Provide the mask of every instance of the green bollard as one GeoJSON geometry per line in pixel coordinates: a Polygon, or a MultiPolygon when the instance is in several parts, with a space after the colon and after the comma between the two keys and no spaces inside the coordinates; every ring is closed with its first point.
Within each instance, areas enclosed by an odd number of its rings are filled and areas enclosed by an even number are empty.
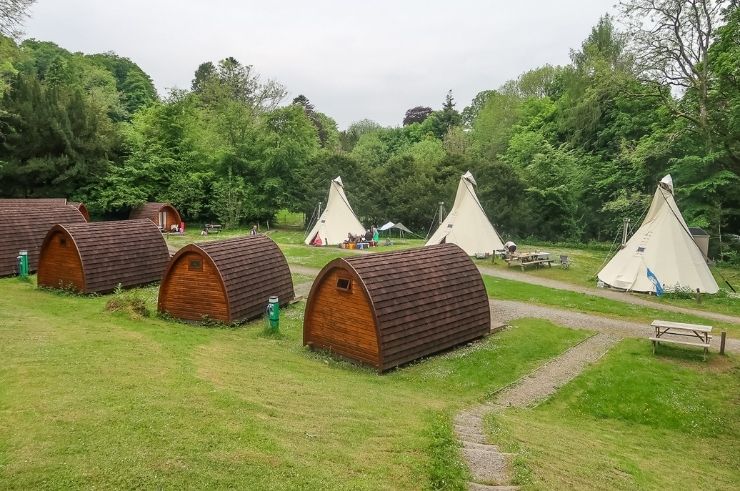
{"type": "Polygon", "coordinates": [[[277,296],[270,296],[268,302],[268,306],[267,308],[270,327],[273,331],[277,331],[279,327],[279,315],[280,313],[279,300],[277,296]]]}
{"type": "Polygon", "coordinates": [[[21,278],[27,278],[29,273],[28,254],[28,250],[21,250],[17,256],[18,264],[18,273],[21,278]]]}

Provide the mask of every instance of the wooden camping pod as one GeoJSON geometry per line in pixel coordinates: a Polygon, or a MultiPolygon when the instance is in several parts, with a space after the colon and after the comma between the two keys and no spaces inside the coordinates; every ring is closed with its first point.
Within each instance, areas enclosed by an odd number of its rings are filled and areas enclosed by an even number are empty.
{"type": "Polygon", "coordinates": [[[178,251],[168,265],[159,293],[159,310],[181,319],[199,321],[207,318],[227,323],[241,322],[255,318],[264,313],[270,296],[278,296],[280,304],[284,305],[294,298],[292,279],[286,258],[275,242],[263,235],[256,235],[188,245],[178,251]]]}
{"type": "Polygon", "coordinates": [[[455,244],[440,244],[416,249],[335,259],[321,270],[311,289],[304,317],[304,344],[314,348],[325,349],[376,367],[380,372],[486,335],[490,332],[490,314],[488,298],[480,273],[465,252],[455,244]]]}
{"type": "Polygon", "coordinates": [[[0,208],[18,208],[41,207],[55,207],[70,206],[80,211],[86,221],[90,222],[90,214],[84,203],[67,201],[66,198],[8,198],[4,199],[0,199],[0,208]]]}
{"type": "Polygon", "coordinates": [[[169,259],[168,247],[158,229],[150,220],[124,220],[116,221],[55,225],[47,233],[41,248],[38,271],[38,285],[53,288],[70,288],[83,293],[105,293],[113,291],[117,286],[130,287],[160,281],[169,259]]]}
{"type": "Polygon", "coordinates": [[[17,257],[20,250],[28,250],[29,271],[34,273],[37,269],[40,250],[46,234],[52,226],[59,223],[70,224],[84,223],[85,219],[78,210],[70,206],[32,206],[28,207],[6,206],[0,206],[0,276],[7,276],[17,274],[17,257]]]}
{"type": "Polygon", "coordinates": [[[91,221],[90,215],[88,210],[84,203],[80,202],[73,202],[69,201],[71,202],[67,202],[67,205],[77,208],[80,212],[85,218],[87,222],[91,221]]]}
{"type": "Polygon", "coordinates": [[[167,203],[161,203],[149,202],[132,210],[129,217],[131,219],[149,219],[159,227],[159,229],[165,232],[171,230],[172,225],[180,225],[181,221],[181,217],[178,211],[171,205],[167,203]]]}

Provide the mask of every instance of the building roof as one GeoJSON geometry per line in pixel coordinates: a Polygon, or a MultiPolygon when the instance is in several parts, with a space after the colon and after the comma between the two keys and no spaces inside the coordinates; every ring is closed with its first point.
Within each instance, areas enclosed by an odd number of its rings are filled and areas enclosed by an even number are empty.
{"type": "Polygon", "coordinates": [[[70,206],[80,210],[86,221],[90,221],[90,215],[84,203],[68,201],[66,198],[13,198],[11,199],[0,199],[0,208],[18,208],[41,207],[53,207],[70,206]]]}
{"type": "MultiPolygon", "coordinates": [[[[269,296],[279,296],[281,305],[295,298],[291,274],[286,258],[275,242],[263,235],[238,237],[229,239],[191,244],[178,251],[176,257],[189,251],[199,251],[210,259],[220,274],[226,291],[229,316],[232,321],[255,318],[264,313],[269,296]]],[[[177,262],[174,257],[171,264],[177,262]]]]}
{"type": "Polygon", "coordinates": [[[165,240],[157,227],[149,219],[66,224],[55,226],[49,232],[46,240],[50,240],[54,231],[65,231],[73,240],[81,258],[86,292],[106,292],[114,290],[119,284],[124,287],[144,284],[160,281],[169,260],[169,253],[165,240]]]}
{"type": "Polygon", "coordinates": [[[9,206],[16,205],[32,205],[36,204],[41,205],[46,205],[63,206],[72,203],[68,203],[66,198],[2,198],[0,201],[0,206],[9,205],[9,206]]]}
{"type": "Polygon", "coordinates": [[[44,207],[40,206],[22,207],[0,207],[0,276],[5,276],[17,274],[17,257],[20,250],[28,250],[29,271],[36,272],[41,245],[48,231],[55,223],[85,223],[85,218],[76,208],[69,206],[60,206],[44,207]]]}

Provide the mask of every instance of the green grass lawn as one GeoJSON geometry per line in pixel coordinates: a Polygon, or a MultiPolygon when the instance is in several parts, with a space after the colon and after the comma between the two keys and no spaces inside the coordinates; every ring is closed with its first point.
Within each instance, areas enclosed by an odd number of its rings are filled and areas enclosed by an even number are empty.
{"type": "MultiPolygon", "coordinates": [[[[368,369],[306,350],[301,343],[303,302],[283,310],[280,336],[265,334],[263,319],[238,328],[194,326],[156,317],[131,318],[127,313],[105,312],[108,298],[70,296],[35,289],[32,282],[0,278],[0,486],[14,489],[57,488],[135,488],[406,489],[432,488],[462,489],[467,478],[451,428],[451,415],[459,408],[478,401],[588,336],[588,332],[568,330],[535,320],[518,321],[513,328],[479,342],[381,376],[368,369]]],[[[120,294],[144,298],[151,309],[156,299],[156,286],[120,294]]]]}
{"type": "Polygon", "coordinates": [[[648,324],[656,319],[711,325],[715,331],[726,330],[731,337],[740,337],[740,325],[713,320],[694,315],[665,311],[571,291],[554,289],[517,281],[483,275],[484,282],[490,297],[507,300],[512,300],[550,306],[562,309],[608,316],[609,317],[640,322],[648,324]]]}
{"type": "Polygon", "coordinates": [[[648,341],[625,340],[545,403],[534,409],[510,409],[487,419],[487,429],[491,440],[518,454],[515,463],[516,481],[526,489],[718,489],[735,490],[740,481],[740,363],[737,358],[712,355],[707,363],[683,350],[664,347],[659,356],[653,356],[648,341]]]}
{"type": "MultiPolygon", "coordinates": [[[[311,247],[304,244],[304,232],[299,230],[291,230],[273,229],[262,231],[277,243],[285,255],[289,263],[319,269],[333,259],[358,254],[358,252],[342,249],[338,247],[311,247]]],[[[225,229],[220,233],[201,236],[198,229],[186,230],[185,235],[172,235],[166,236],[167,244],[178,249],[186,244],[223,239],[246,235],[251,231],[246,228],[225,229]]],[[[420,239],[407,239],[393,239],[393,244],[369,249],[368,253],[386,252],[414,247],[422,247],[425,242],[420,239]]]]}
{"type": "MultiPolygon", "coordinates": [[[[566,270],[561,269],[557,263],[551,268],[528,269],[524,272],[515,267],[509,267],[504,261],[496,259],[496,263],[486,262],[486,266],[509,271],[515,274],[530,275],[551,279],[580,286],[595,288],[597,279],[596,275],[606,262],[608,250],[599,248],[590,249],[586,248],[582,249],[552,245],[544,243],[520,244],[519,251],[544,251],[549,252],[554,260],[559,262],[559,255],[568,255],[572,265],[566,270]]],[[[717,295],[703,295],[701,304],[697,303],[695,299],[679,298],[669,295],[659,297],[644,295],[639,297],[653,302],[700,310],[704,310],[740,316],[740,298],[736,295],[727,296],[731,291],[721,276],[725,278],[740,292],[740,268],[711,266],[710,268],[719,286],[724,292],[717,295]]]]}

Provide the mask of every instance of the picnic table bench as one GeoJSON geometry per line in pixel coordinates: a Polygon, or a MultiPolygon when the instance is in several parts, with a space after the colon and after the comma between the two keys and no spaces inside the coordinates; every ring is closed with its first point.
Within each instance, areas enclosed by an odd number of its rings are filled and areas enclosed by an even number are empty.
{"type": "Polygon", "coordinates": [[[658,320],[654,320],[650,325],[655,328],[655,335],[649,338],[653,344],[653,353],[655,353],[656,347],[659,342],[701,347],[704,351],[703,357],[705,361],[710,346],[712,326],[658,320]],[[686,340],[673,338],[673,336],[690,338],[686,340]]]}
{"type": "Polygon", "coordinates": [[[204,227],[209,234],[212,233],[219,233],[222,229],[222,225],[218,224],[205,224],[204,227]]]}

